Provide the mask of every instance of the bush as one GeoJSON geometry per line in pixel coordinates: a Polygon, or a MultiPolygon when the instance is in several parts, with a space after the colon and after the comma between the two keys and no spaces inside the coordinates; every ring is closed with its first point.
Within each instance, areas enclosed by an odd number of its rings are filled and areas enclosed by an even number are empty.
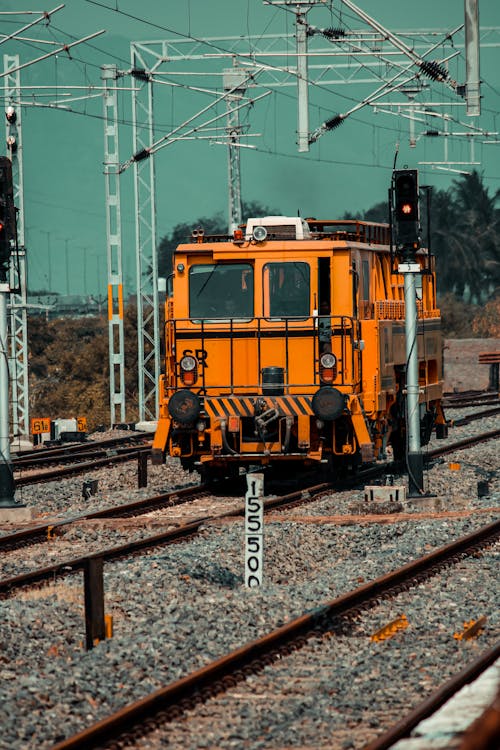
{"type": "Polygon", "coordinates": [[[452,293],[448,293],[438,298],[438,305],[441,311],[443,337],[448,338],[478,338],[477,334],[473,328],[473,321],[479,308],[475,305],[466,303],[452,293]]]}
{"type": "Polygon", "coordinates": [[[472,323],[472,327],[476,335],[482,338],[500,338],[500,295],[489,301],[482,307],[480,307],[472,323]]]}

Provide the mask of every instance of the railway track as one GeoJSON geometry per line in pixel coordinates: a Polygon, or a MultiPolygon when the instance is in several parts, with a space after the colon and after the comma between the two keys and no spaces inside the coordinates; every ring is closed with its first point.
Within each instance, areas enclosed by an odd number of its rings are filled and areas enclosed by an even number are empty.
{"type": "Polygon", "coordinates": [[[476,407],[489,404],[498,404],[499,398],[498,392],[492,391],[463,391],[465,392],[453,393],[448,393],[444,394],[443,402],[443,406],[446,410],[450,409],[470,407],[476,407]]]}
{"type": "MultiPolygon", "coordinates": [[[[356,581],[376,579],[382,572],[470,530],[481,523],[481,512],[492,520],[496,517],[485,501],[475,501],[475,480],[468,468],[459,476],[440,461],[428,472],[432,484],[444,498],[440,475],[468,484],[473,493],[471,506],[447,501],[437,507],[447,508],[445,513],[401,513],[399,519],[357,517],[354,505],[363,504],[363,492],[343,492],[336,498],[330,487],[311,509],[311,523],[302,523],[298,514],[273,510],[267,515],[265,585],[261,593],[241,590],[242,515],[211,521],[212,503],[202,494],[199,501],[173,510],[176,525],[189,517],[205,519],[188,544],[139,549],[136,553],[123,555],[122,561],[105,565],[106,609],[114,619],[115,635],[89,653],[82,652],[81,640],[84,629],[82,573],[72,576],[68,569],[46,578],[48,585],[27,584],[3,595],[13,599],[2,603],[5,654],[25,675],[32,672],[25,659],[32,659],[34,678],[22,677],[17,688],[11,683],[7,694],[27,720],[11,726],[8,721],[10,746],[28,747],[32,736],[43,750],[86,726],[91,715],[94,720],[158,687],[167,684],[304,611],[314,608],[318,598],[333,597],[356,586],[356,581]],[[32,690],[48,711],[34,714],[28,691],[32,690]],[[343,519],[332,518],[324,523],[322,514],[346,513],[343,519]],[[151,679],[163,673],[163,680],[151,679]]],[[[61,536],[34,555],[4,555],[4,572],[9,565],[11,577],[33,565],[49,567],[47,562],[79,554],[74,544],[80,544],[83,567],[90,551],[115,545],[113,517],[109,521],[84,522],[61,529],[61,536]]],[[[142,520],[128,520],[115,524],[127,541],[133,528],[135,535],[166,527],[162,511],[142,520]]],[[[360,644],[358,631],[353,637],[324,636],[332,643],[328,659],[349,663],[351,652],[360,644]]],[[[177,750],[192,744],[192,738],[182,744],[183,733],[190,733],[190,721],[169,725],[167,743],[177,750]]],[[[250,711],[260,705],[261,689],[255,675],[249,685],[241,686],[250,711]]],[[[287,713],[295,698],[286,689],[276,710],[287,713]]],[[[446,615],[449,633],[456,623],[443,611],[437,617],[437,633],[446,615]]],[[[464,650],[451,648],[450,669],[464,650]]],[[[213,718],[205,715],[205,724],[196,737],[211,729],[213,718]]],[[[434,602],[441,602],[441,577],[435,585],[434,602]]],[[[294,499],[297,507],[308,500],[306,489],[294,499]]],[[[380,622],[380,607],[370,612],[369,622],[380,622]]],[[[379,658],[393,662],[388,652],[379,646],[379,658]]],[[[314,684],[314,674],[306,671],[305,686],[314,684]]],[[[479,579],[471,576],[475,583],[473,599],[477,602],[479,579]]],[[[305,735],[301,744],[320,749],[305,735]]],[[[476,449],[469,458],[476,461],[483,449],[476,449]]],[[[396,677],[392,694],[402,692],[396,677]]],[[[253,718],[240,725],[245,730],[254,724],[253,718]]],[[[491,645],[491,632],[484,636],[485,645],[491,645]]],[[[282,745],[294,744],[289,733],[282,745]]],[[[214,740],[210,747],[230,746],[214,740]]],[[[463,597],[456,614],[465,609],[463,597]]],[[[170,481],[177,482],[181,476],[169,475],[170,481]]],[[[148,741],[151,750],[162,745],[148,741]]],[[[485,456],[495,454],[490,444],[485,456]]],[[[423,635],[417,625],[417,640],[423,635]]]]}
{"type": "MultiPolygon", "coordinates": [[[[479,655],[476,659],[443,685],[423,702],[375,740],[366,745],[362,750],[389,750],[398,741],[409,737],[411,733],[419,724],[434,714],[448,701],[458,694],[460,690],[471,683],[484,673],[500,656],[500,642],[479,655]]],[[[489,717],[489,708],[488,706],[476,722],[474,730],[466,733],[466,744],[461,743],[459,750],[492,750],[500,734],[500,728],[498,718],[498,710],[493,720],[496,724],[496,730],[489,717]]]]}
{"type": "MultiPolygon", "coordinates": [[[[56,535],[65,527],[91,520],[124,518],[143,515],[157,509],[170,508],[190,502],[209,490],[205,485],[197,485],[115,506],[78,515],[62,520],[50,521],[15,532],[0,537],[0,552],[18,549],[28,545],[45,543],[56,535]]],[[[266,512],[287,508],[313,500],[315,496],[332,487],[331,483],[325,482],[309,487],[305,487],[277,498],[271,498],[266,501],[266,512]]],[[[242,505],[230,513],[224,512],[214,516],[204,516],[189,522],[185,525],[192,528],[191,532],[181,529],[151,536],[150,547],[174,542],[186,535],[191,537],[205,522],[232,516],[241,516],[245,513],[242,505]]],[[[427,462],[439,457],[475,444],[497,438],[500,434],[500,429],[487,432],[428,451],[425,457],[427,462]]],[[[385,464],[370,467],[348,480],[338,485],[338,489],[345,489],[374,480],[395,469],[393,465],[385,464]]],[[[140,541],[103,551],[103,559],[110,560],[121,557],[128,553],[135,554],[140,550],[148,549],[147,538],[140,541]]],[[[73,569],[81,570],[87,557],[81,557],[63,564],[73,569]]],[[[46,568],[45,576],[57,575],[61,566],[54,565],[46,568]]],[[[0,582],[0,594],[8,589],[0,582]]]]}
{"type": "Polygon", "coordinates": [[[15,477],[15,483],[17,487],[23,486],[61,479],[65,477],[72,476],[91,471],[102,467],[127,462],[138,458],[142,455],[147,455],[150,450],[150,445],[142,446],[125,447],[109,452],[108,450],[107,455],[87,461],[81,459],[71,463],[71,465],[49,469],[36,473],[30,473],[23,475],[19,475],[15,477]]]}
{"type": "Polygon", "coordinates": [[[78,443],[65,444],[49,448],[41,447],[21,452],[14,457],[12,463],[14,468],[31,468],[35,466],[56,463],[62,464],[85,457],[97,457],[107,450],[132,444],[140,444],[150,440],[150,436],[144,433],[97,440],[89,440],[78,443]]]}
{"type": "Polygon", "coordinates": [[[500,405],[487,410],[479,411],[457,419],[455,420],[451,420],[451,426],[456,427],[465,425],[475,421],[491,417],[500,414],[500,405]]]}
{"type": "MultiPolygon", "coordinates": [[[[245,681],[250,675],[259,674],[267,666],[282,661],[314,639],[318,642],[340,627],[345,630],[346,624],[362,612],[377,605],[380,601],[389,599],[420,585],[449,566],[457,565],[465,556],[473,556],[496,541],[500,535],[500,522],[498,520],[474,532],[458,539],[338,597],[324,603],[259,638],[216,659],[205,666],[125,707],[75,735],[56,744],[52,750],[74,750],[116,746],[107,743],[123,742],[130,744],[180,717],[183,713],[245,681]]],[[[489,664],[500,655],[499,644],[483,658],[489,664]]]]}
{"type": "Polygon", "coordinates": [[[13,464],[15,476],[15,484],[19,487],[42,482],[56,480],[68,476],[72,476],[107,465],[130,461],[142,455],[147,455],[151,447],[151,441],[147,435],[111,439],[90,444],[82,444],[66,447],[35,451],[14,459],[13,464]],[[41,467],[52,467],[37,472],[33,470],[41,467]]]}
{"type": "MultiPolygon", "coordinates": [[[[153,535],[100,551],[91,555],[86,555],[67,560],[0,581],[0,597],[9,596],[17,590],[49,582],[58,577],[66,576],[80,572],[88,566],[89,560],[100,559],[104,562],[112,562],[126,557],[145,553],[156,547],[177,543],[197,535],[207,523],[221,521],[233,517],[243,517],[245,510],[244,505],[240,505],[235,510],[215,515],[201,517],[183,524],[178,528],[153,535]]],[[[313,500],[316,496],[332,486],[327,483],[323,483],[277,497],[269,498],[265,501],[264,513],[268,513],[274,510],[289,508],[297,504],[313,500]]],[[[22,542],[26,539],[25,532],[19,532],[1,540],[5,544],[22,542]]],[[[181,502],[188,502],[191,497],[200,492],[202,486],[190,488],[183,491],[181,502]]],[[[31,530],[30,540],[35,541],[37,532],[42,532],[43,527],[31,530]]],[[[108,512],[104,511],[105,516],[99,512],[94,517],[110,517],[108,512]]],[[[179,493],[171,493],[170,500],[176,502],[172,497],[179,493]]],[[[161,501],[161,495],[151,500],[161,501]]],[[[60,524],[75,523],[75,519],[60,524]]]]}

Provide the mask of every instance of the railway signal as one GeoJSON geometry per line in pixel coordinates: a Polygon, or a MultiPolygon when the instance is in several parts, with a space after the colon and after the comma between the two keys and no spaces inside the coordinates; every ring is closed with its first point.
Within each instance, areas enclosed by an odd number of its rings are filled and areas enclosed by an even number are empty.
{"type": "Polygon", "coordinates": [[[7,270],[11,253],[11,240],[15,238],[15,212],[13,196],[12,165],[10,159],[2,155],[0,158],[0,281],[6,281],[7,277],[7,270]]]}
{"type": "Polygon", "coordinates": [[[406,404],[406,421],[407,439],[406,462],[408,471],[409,497],[417,497],[424,494],[423,477],[423,462],[420,433],[419,382],[417,336],[418,321],[416,276],[423,272],[416,255],[420,247],[420,231],[418,170],[393,170],[391,200],[393,231],[395,237],[396,253],[398,261],[397,272],[403,275],[404,281],[406,359],[406,382],[405,386],[406,404]]]}
{"type": "Polygon", "coordinates": [[[419,190],[418,183],[418,170],[393,170],[393,217],[397,248],[406,257],[413,254],[420,246],[419,190]]]}

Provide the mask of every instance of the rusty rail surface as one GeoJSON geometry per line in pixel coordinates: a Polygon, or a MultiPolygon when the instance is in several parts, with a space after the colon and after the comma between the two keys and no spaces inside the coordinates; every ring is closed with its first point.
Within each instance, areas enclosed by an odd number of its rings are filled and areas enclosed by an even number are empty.
{"type": "Polygon", "coordinates": [[[423,575],[430,576],[442,567],[500,536],[500,521],[496,521],[431,553],[333,600],[327,602],[284,625],[174,682],[127,706],[79,733],[53,746],[52,750],[90,750],[132,732],[131,738],[142,736],[140,724],[147,722],[146,734],[154,726],[155,718],[159,713],[158,724],[164,723],[207,698],[225,690],[247,676],[250,672],[257,671],[280,656],[303,646],[309,638],[330,629],[335,619],[363,607],[371,606],[382,596],[394,595],[421,581],[423,575]]]}
{"type": "MultiPolygon", "coordinates": [[[[168,493],[101,510],[83,514],[53,523],[42,524],[9,534],[0,537],[0,551],[15,549],[30,544],[41,543],[47,541],[49,528],[57,529],[72,523],[101,518],[116,518],[143,514],[151,511],[152,509],[187,502],[198,493],[206,488],[203,484],[168,493]]],[[[435,458],[487,440],[494,439],[500,435],[500,429],[484,433],[431,450],[424,454],[424,461],[428,462],[435,458]]],[[[297,492],[277,498],[274,502],[271,498],[266,501],[266,509],[270,510],[275,507],[287,508],[305,502],[307,492],[314,491],[316,493],[334,487],[330,482],[308,488],[303,488],[297,492]]],[[[337,489],[346,489],[369,479],[374,479],[381,476],[391,469],[391,464],[380,464],[368,468],[354,476],[350,480],[338,485],[337,489]]],[[[203,521],[219,519],[218,515],[212,519],[204,518],[203,521]]],[[[2,591],[2,581],[0,581],[0,595],[2,591]]],[[[237,515],[242,514],[238,510],[237,515]]]]}
{"type": "MultiPolygon", "coordinates": [[[[23,475],[15,477],[15,486],[23,486],[58,479],[62,477],[74,475],[88,471],[92,471],[103,466],[130,461],[137,457],[141,453],[145,453],[151,450],[151,444],[122,447],[119,452],[111,451],[104,455],[100,454],[101,456],[88,461],[77,462],[77,456],[71,456],[72,463],[68,466],[53,468],[37,473],[23,475]]],[[[51,464],[58,460],[52,459],[51,464]]]]}
{"type": "MultiPolygon", "coordinates": [[[[500,657],[500,642],[479,656],[475,661],[466,667],[442,686],[399,722],[382,735],[362,748],[365,750],[387,750],[398,741],[409,736],[411,732],[419,723],[433,714],[447,701],[451,698],[463,687],[474,680],[500,657]]],[[[473,744],[474,750],[480,750],[480,745],[473,744]]]]}
{"type": "Polygon", "coordinates": [[[500,435],[500,429],[496,429],[487,432],[478,434],[453,443],[448,445],[433,449],[424,454],[424,461],[432,459],[459,450],[476,445],[482,442],[486,442],[490,440],[498,438],[500,435]]]}
{"type": "Polygon", "coordinates": [[[37,525],[9,534],[0,537],[0,551],[13,550],[27,545],[48,541],[49,533],[68,525],[89,520],[124,517],[144,514],[161,507],[173,507],[188,502],[196,497],[207,488],[203,485],[198,485],[175,490],[171,492],[145,498],[121,505],[81,514],[62,520],[37,525]]]}
{"type": "Polygon", "coordinates": [[[53,447],[40,446],[26,451],[14,452],[12,463],[15,471],[18,467],[25,468],[46,463],[65,462],[77,459],[79,455],[92,454],[98,455],[109,449],[124,447],[133,444],[151,442],[151,436],[147,433],[143,433],[98,440],[87,440],[77,443],[68,443],[53,447]]]}
{"type": "Polygon", "coordinates": [[[445,409],[462,408],[470,406],[478,406],[484,404],[491,404],[498,403],[499,399],[499,392],[492,390],[488,390],[486,391],[466,391],[458,393],[452,393],[444,394],[443,399],[443,405],[445,409]]]}
{"type": "Polygon", "coordinates": [[[451,424],[453,427],[460,426],[470,423],[470,422],[486,418],[500,414],[500,405],[487,410],[476,412],[472,414],[456,419],[451,419],[451,424]]]}

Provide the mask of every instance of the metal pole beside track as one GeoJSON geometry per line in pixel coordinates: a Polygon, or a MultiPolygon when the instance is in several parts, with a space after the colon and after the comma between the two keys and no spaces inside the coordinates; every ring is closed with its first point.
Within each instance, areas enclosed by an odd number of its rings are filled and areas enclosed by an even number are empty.
{"type": "MultiPolygon", "coordinates": [[[[9,285],[5,279],[0,278],[0,507],[7,508],[17,507],[14,497],[15,490],[10,451],[9,422],[9,383],[8,348],[7,301],[10,291],[9,285]]],[[[0,275],[6,275],[0,268],[0,275]]]]}
{"type": "Polygon", "coordinates": [[[407,263],[399,265],[399,271],[403,273],[404,281],[406,357],[406,393],[407,415],[407,462],[409,485],[409,497],[421,496],[424,491],[423,482],[423,459],[421,450],[420,429],[419,397],[418,360],[416,287],[415,281],[417,273],[421,272],[420,264],[416,263],[407,263]]]}

